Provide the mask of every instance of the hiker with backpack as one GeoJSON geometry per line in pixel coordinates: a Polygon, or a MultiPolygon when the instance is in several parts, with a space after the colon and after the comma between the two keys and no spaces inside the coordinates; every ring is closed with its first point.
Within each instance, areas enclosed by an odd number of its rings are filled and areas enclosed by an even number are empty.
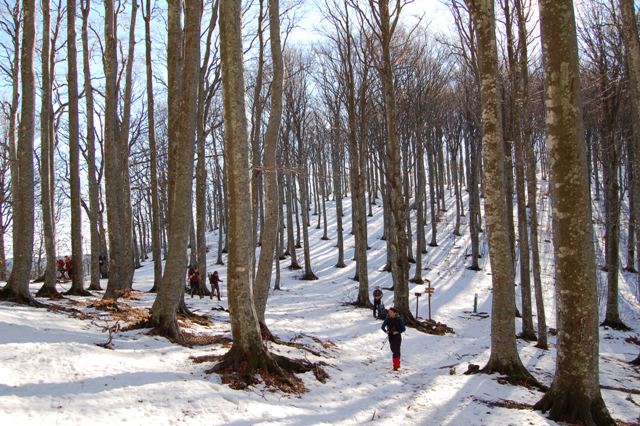
{"type": "Polygon", "coordinates": [[[379,312],[380,314],[380,309],[382,301],[383,293],[380,288],[380,286],[375,286],[375,288],[373,292],[374,303],[373,308],[373,317],[377,319],[379,312]]]}
{"type": "Polygon", "coordinates": [[[213,297],[214,292],[216,292],[217,298],[220,302],[221,298],[220,297],[220,292],[219,283],[223,283],[222,282],[219,277],[218,271],[214,271],[209,277],[209,280],[212,290],[211,289],[210,299],[214,298],[213,297]]]}
{"type": "Polygon", "coordinates": [[[402,339],[401,335],[406,329],[404,321],[395,308],[391,307],[388,311],[387,316],[383,322],[381,328],[388,336],[390,347],[392,352],[393,370],[396,371],[400,368],[400,359],[401,353],[400,351],[402,339]]]}
{"type": "Polygon", "coordinates": [[[190,294],[192,299],[195,292],[197,292],[202,300],[203,296],[203,290],[200,284],[200,276],[199,271],[197,266],[194,266],[191,271],[189,279],[190,285],[190,294]]]}

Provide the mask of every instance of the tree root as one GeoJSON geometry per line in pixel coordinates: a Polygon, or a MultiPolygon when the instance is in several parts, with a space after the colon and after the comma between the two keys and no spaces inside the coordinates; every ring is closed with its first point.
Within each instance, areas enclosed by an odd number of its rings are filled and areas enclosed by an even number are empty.
{"type": "Polygon", "coordinates": [[[530,342],[537,341],[537,335],[533,332],[526,333],[522,332],[517,335],[517,337],[523,340],[530,342]]]}
{"type": "Polygon", "coordinates": [[[301,278],[301,280],[311,281],[316,280],[318,280],[318,277],[312,272],[306,272],[301,278]]]}
{"type": "Polygon", "coordinates": [[[608,411],[604,402],[600,395],[592,399],[583,393],[572,389],[566,389],[556,390],[552,387],[534,406],[534,410],[538,410],[544,412],[549,412],[549,419],[561,422],[566,422],[572,424],[615,426],[615,422],[608,411]]]}
{"type": "Polygon", "coordinates": [[[548,388],[542,384],[534,377],[526,369],[521,363],[509,362],[502,362],[498,361],[494,358],[490,358],[490,359],[486,366],[479,370],[479,373],[486,374],[502,374],[503,376],[498,379],[498,382],[502,384],[510,384],[516,386],[522,386],[530,389],[535,388],[541,391],[547,391],[548,388]]]}
{"type": "Polygon", "coordinates": [[[92,293],[87,290],[83,289],[76,289],[70,288],[69,290],[63,293],[63,295],[68,296],[74,296],[89,297],[94,296],[92,293]]]}
{"type": "Polygon", "coordinates": [[[374,307],[373,306],[369,300],[363,301],[356,300],[355,302],[346,303],[345,305],[350,306],[352,306],[358,308],[362,308],[370,310],[374,307]]]}
{"type": "Polygon", "coordinates": [[[294,360],[280,355],[270,354],[265,348],[248,354],[244,353],[235,345],[230,350],[220,358],[218,363],[205,372],[208,374],[215,373],[221,374],[222,382],[234,389],[244,389],[259,382],[256,375],[260,376],[265,385],[270,388],[275,388],[286,393],[300,394],[306,391],[303,382],[293,374],[313,371],[321,382],[329,377],[319,365],[303,360],[294,360]]]}
{"type": "Polygon", "coordinates": [[[54,287],[43,285],[38,291],[36,294],[36,297],[49,298],[47,299],[55,300],[59,300],[64,298],[64,296],[54,287]]]}
{"type": "Polygon", "coordinates": [[[605,319],[600,325],[600,326],[612,328],[612,329],[620,331],[631,331],[632,329],[619,319],[614,321],[608,320],[605,319]]]}
{"type": "Polygon", "coordinates": [[[47,306],[46,304],[39,302],[32,297],[29,293],[26,294],[18,293],[9,288],[6,286],[0,290],[0,301],[5,301],[12,302],[17,304],[29,306],[37,308],[43,308],[47,306]]]}

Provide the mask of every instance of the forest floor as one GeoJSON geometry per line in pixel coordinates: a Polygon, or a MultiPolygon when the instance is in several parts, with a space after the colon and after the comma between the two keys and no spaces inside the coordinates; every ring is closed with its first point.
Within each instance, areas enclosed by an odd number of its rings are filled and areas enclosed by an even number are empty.
{"type": "MultiPolygon", "coordinates": [[[[214,266],[216,233],[210,234],[209,273],[217,268],[223,281],[221,301],[186,297],[188,306],[209,321],[180,320],[182,329],[200,337],[204,346],[180,347],[143,329],[123,331],[123,327],[143,317],[155,298],[146,292],[153,282],[153,264],[148,262],[135,272],[133,298],[121,301],[117,308],[97,304],[103,292],[94,292],[95,297],[70,297],[60,301],[40,300],[52,306],[42,310],[0,302],[0,425],[100,425],[109,424],[156,425],[256,425],[358,424],[370,422],[387,425],[544,425],[556,424],[531,408],[543,395],[537,390],[509,385],[496,375],[463,375],[469,364],[485,365],[490,353],[491,274],[486,243],[482,245],[481,272],[465,269],[469,249],[468,232],[463,221],[463,238],[451,234],[456,208],[450,205],[438,224],[439,244],[425,255],[423,276],[436,288],[431,304],[432,318],[451,327],[455,333],[442,336],[428,335],[409,328],[403,337],[401,370],[392,372],[390,349],[378,321],[372,318],[372,312],[348,305],[356,298],[358,283],[354,282],[353,239],[345,226],[346,269],[336,269],[335,222],[330,220],[329,241],[320,241],[321,230],[314,229],[318,216],[312,216],[311,237],[313,266],[319,281],[300,281],[301,271],[286,270],[288,259],[283,261],[281,291],[271,291],[267,312],[268,326],[283,341],[299,343],[299,347],[268,343],[272,351],[292,357],[324,362],[329,377],[323,385],[310,373],[301,375],[308,392],[288,395],[262,384],[236,391],[223,384],[219,375],[206,373],[212,362],[196,363],[193,358],[226,353],[231,335],[226,298],[226,267],[214,266]],[[478,313],[473,313],[474,294],[478,294],[478,313]]],[[[637,298],[637,274],[620,273],[620,312],[623,320],[635,331],[620,332],[600,327],[600,377],[604,401],[619,424],[640,424],[640,370],[627,364],[639,354],[640,307],[637,298]]],[[[382,207],[377,205],[369,222],[368,264],[370,285],[391,286],[391,275],[381,270],[386,261],[386,245],[382,240],[382,207]]],[[[541,196],[540,209],[542,266],[548,327],[555,328],[553,266],[547,199],[541,196]]],[[[550,351],[536,349],[535,342],[517,341],[522,361],[538,380],[549,386],[555,367],[555,337],[550,335],[550,351]]],[[[424,285],[411,285],[411,307],[415,307],[415,292],[424,292],[424,285]]],[[[420,297],[419,317],[427,317],[427,298],[420,297]]],[[[393,306],[393,293],[383,289],[385,306],[393,306]]],[[[601,287],[599,300],[603,311],[606,292],[601,287]]],[[[349,203],[346,199],[345,219],[350,217],[349,203]]],[[[604,272],[598,280],[604,286],[604,272]]],[[[34,294],[40,284],[32,284],[34,294]]]]}

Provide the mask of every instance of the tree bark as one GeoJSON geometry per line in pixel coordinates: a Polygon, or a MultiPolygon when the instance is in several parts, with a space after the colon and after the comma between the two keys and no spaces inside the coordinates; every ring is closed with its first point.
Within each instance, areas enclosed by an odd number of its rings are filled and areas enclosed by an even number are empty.
{"type": "Polygon", "coordinates": [[[73,266],[72,273],[72,285],[67,293],[75,295],[90,295],[84,288],[84,272],[82,242],[82,221],[79,152],[79,115],[76,34],[75,21],[77,5],[75,0],[67,0],[67,61],[68,105],[70,166],[69,171],[70,176],[71,238],[73,266]]]}
{"type": "Polygon", "coordinates": [[[485,194],[486,198],[485,211],[491,266],[493,295],[491,321],[491,352],[489,361],[482,371],[489,374],[497,372],[508,376],[514,380],[535,383],[535,379],[530,375],[523,365],[517,352],[514,311],[515,301],[513,260],[511,254],[508,220],[506,212],[511,205],[507,206],[505,191],[512,191],[505,183],[504,145],[499,104],[498,71],[498,59],[495,32],[495,16],[493,0],[467,0],[473,19],[478,38],[483,133],[485,194]]]}
{"type": "Polygon", "coordinates": [[[13,219],[13,268],[7,284],[0,291],[0,299],[11,300],[21,304],[38,305],[29,292],[29,286],[33,260],[34,224],[34,172],[33,159],[35,108],[35,80],[33,66],[33,61],[35,41],[35,0],[23,0],[23,26],[20,59],[21,66],[20,71],[22,95],[17,151],[16,174],[11,177],[16,180],[13,184],[13,209],[15,213],[13,219]]]}
{"type": "MultiPolygon", "coordinates": [[[[117,25],[112,2],[105,2],[105,48],[103,57],[105,73],[105,111],[104,115],[105,167],[105,182],[107,221],[109,232],[109,278],[103,299],[116,299],[128,292],[131,286],[133,274],[133,250],[130,193],[129,188],[128,155],[128,133],[120,132],[118,125],[118,115],[117,111],[118,99],[117,72],[118,63],[117,54],[117,25]]],[[[133,56],[129,56],[129,61],[133,61],[133,56]]]]}
{"type": "Polygon", "coordinates": [[[262,174],[263,174],[265,210],[265,225],[261,233],[261,245],[254,287],[256,310],[262,330],[267,330],[265,319],[265,314],[276,246],[280,221],[279,212],[279,203],[277,148],[282,112],[283,83],[284,69],[281,46],[280,33],[279,0],[269,0],[269,21],[271,54],[273,66],[273,79],[271,85],[271,107],[264,141],[263,164],[262,174]]]}
{"type": "Polygon", "coordinates": [[[151,213],[151,229],[152,251],[154,266],[154,279],[152,288],[149,292],[157,292],[162,279],[161,231],[157,163],[157,150],[155,126],[155,106],[153,88],[152,54],[151,33],[151,0],[146,0],[146,8],[147,12],[144,18],[145,26],[146,89],[148,112],[148,121],[149,159],[150,163],[149,168],[150,179],[151,213]]]}
{"type": "Polygon", "coordinates": [[[551,195],[553,200],[553,234],[556,271],[556,312],[558,325],[556,370],[552,386],[533,408],[548,412],[552,420],[591,425],[615,425],[601,397],[599,381],[599,353],[597,294],[595,262],[585,147],[580,99],[580,88],[577,44],[573,0],[541,0],[539,4],[543,55],[546,87],[545,99],[550,168],[552,173],[551,195]],[[564,28],[560,34],[557,28],[564,28]]]}
{"type": "Polygon", "coordinates": [[[177,107],[169,109],[169,157],[174,159],[169,169],[169,181],[173,183],[169,188],[169,223],[168,242],[169,250],[165,267],[165,272],[155,301],[152,307],[151,323],[154,328],[153,332],[179,342],[183,340],[178,326],[176,316],[179,309],[183,310],[184,281],[186,265],[186,252],[192,220],[192,195],[197,107],[197,94],[200,59],[200,35],[202,4],[201,0],[193,0],[185,3],[184,16],[184,29],[181,28],[182,14],[180,0],[173,0],[169,2],[168,41],[168,60],[169,104],[177,107]]]}
{"type": "Polygon", "coordinates": [[[51,65],[50,8],[49,2],[42,2],[42,49],[41,53],[42,85],[40,120],[41,167],[40,168],[41,190],[42,223],[46,258],[46,266],[43,285],[36,295],[40,297],[60,297],[56,288],[56,281],[57,265],[56,260],[53,191],[55,187],[54,180],[54,166],[52,162],[53,156],[52,125],[51,121],[52,115],[51,94],[52,90],[51,79],[51,65]]]}
{"type": "Polygon", "coordinates": [[[99,220],[98,216],[101,214],[99,210],[99,184],[96,175],[96,150],[95,141],[94,106],[93,89],[91,83],[90,54],[90,50],[88,38],[89,22],[89,15],[91,8],[91,0],[84,0],[81,7],[82,11],[82,28],[81,32],[83,51],[83,64],[84,86],[86,106],[87,113],[86,118],[87,133],[86,138],[88,184],[89,190],[89,220],[91,256],[91,270],[89,290],[102,290],[100,283],[101,274],[100,267],[100,258],[103,254],[100,243],[99,220]]]}

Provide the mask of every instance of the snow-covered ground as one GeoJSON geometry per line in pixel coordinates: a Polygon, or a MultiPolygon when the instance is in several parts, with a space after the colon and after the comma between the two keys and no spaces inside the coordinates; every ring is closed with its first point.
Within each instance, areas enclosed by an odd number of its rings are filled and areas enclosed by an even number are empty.
{"type": "MultiPolygon", "coordinates": [[[[539,425],[554,424],[541,413],[525,408],[541,399],[538,391],[499,383],[496,376],[462,374],[470,362],[481,366],[488,360],[490,348],[490,319],[485,315],[472,315],[474,295],[478,294],[478,312],[491,312],[491,277],[485,242],[480,273],[464,268],[469,247],[466,225],[461,238],[451,235],[456,209],[452,205],[439,222],[439,248],[429,248],[424,260],[424,274],[436,289],[432,302],[432,317],[454,329],[456,334],[433,337],[408,328],[402,344],[402,369],[398,372],[391,371],[391,355],[379,322],[372,318],[371,312],[345,305],[357,296],[357,283],[349,279],[354,275],[353,239],[349,232],[349,200],[345,200],[346,269],[336,269],[334,203],[329,203],[330,241],[320,241],[321,231],[315,229],[317,217],[313,216],[311,234],[313,266],[319,281],[300,281],[301,272],[282,269],[282,290],[270,293],[267,316],[270,329],[282,339],[302,343],[323,354],[320,358],[303,349],[269,344],[271,350],[288,356],[326,362],[329,380],[323,385],[310,373],[301,376],[309,391],[301,395],[289,395],[258,385],[245,390],[233,390],[222,384],[219,375],[205,373],[212,363],[194,363],[191,357],[226,353],[223,344],[186,348],[147,334],[148,329],[114,333],[112,350],[95,345],[107,341],[106,325],[114,325],[109,313],[86,307],[91,298],[73,298],[58,302],[92,314],[93,319],[67,313],[0,303],[0,425],[89,425],[122,424],[144,425],[355,424],[370,422],[392,425],[539,425]],[[518,409],[510,402],[522,404],[518,409]]],[[[621,333],[601,328],[600,351],[601,385],[622,390],[603,389],[602,394],[614,418],[627,424],[640,423],[640,373],[625,362],[637,357],[640,347],[624,340],[640,331],[640,309],[637,299],[636,274],[620,273],[621,316],[636,332],[621,333]]],[[[222,301],[187,297],[187,304],[196,312],[210,317],[212,326],[182,323],[184,329],[196,334],[231,336],[227,312],[215,308],[226,307],[226,268],[214,266],[216,233],[209,235],[212,246],[207,270],[219,269],[222,280],[222,301]]],[[[369,218],[369,285],[390,286],[391,274],[380,271],[385,263],[385,242],[379,239],[382,233],[382,208],[374,205],[374,217],[369,218]]],[[[555,327],[552,280],[553,274],[547,200],[541,197],[540,208],[542,265],[549,327],[555,327]]],[[[550,336],[551,351],[541,351],[530,342],[518,341],[522,362],[543,384],[551,384],[555,361],[555,338],[550,336]]],[[[143,291],[152,287],[153,263],[146,263],[135,274],[134,288],[143,291]]],[[[151,306],[154,296],[146,293],[128,303],[144,307],[151,306]]],[[[427,304],[424,295],[420,300],[419,316],[426,317],[427,304]]],[[[385,290],[384,300],[386,307],[393,305],[393,293],[385,290]]],[[[425,286],[411,286],[412,306],[416,306],[414,292],[423,290],[425,286]]]]}

